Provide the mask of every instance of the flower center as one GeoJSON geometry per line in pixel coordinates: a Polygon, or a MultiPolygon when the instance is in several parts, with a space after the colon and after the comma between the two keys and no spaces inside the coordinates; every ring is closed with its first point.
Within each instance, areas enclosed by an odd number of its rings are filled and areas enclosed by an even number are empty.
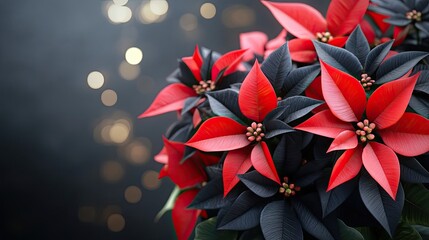
{"type": "Polygon", "coordinates": [[[374,84],[375,80],[371,79],[371,77],[367,74],[363,74],[362,73],[360,82],[363,88],[368,91],[369,89],[370,91],[371,86],[374,84]]]}
{"type": "Polygon", "coordinates": [[[200,81],[198,85],[193,85],[193,88],[197,94],[200,94],[211,91],[215,89],[215,84],[212,80],[202,81],[204,80],[200,81]]]}
{"type": "Polygon", "coordinates": [[[333,39],[333,36],[329,33],[331,32],[317,32],[316,35],[318,41],[326,43],[333,39]]]}
{"type": "Polygon", "coordinates": [[[415,10],[413,10],[411,11],[406,13],[406,18],[410,20],[417,21],[415,22],[420,22],[422,19],[422,13],[415,10]]]}
{"type": "Polygon", "coordinates": [[[262,123],[251,122],[251,126],[247,127],[247,131],[246,133],[247,139],[251,142],[255,141],[258,142],[262,140],[262,139],[265,135],[262,128],[264,128],[263,127],[262,123]]]}
{"type": "Polygon", "coordinates": [[[284,177],[283,179],[284,181],[279,189],[279,193],[284,195],[284,196],[288,198],[288,197],[293,196],[297,193],[296,192],[300,191],[302,189],[298,186],[294,186],[296,185],[292,183],[289,183],[288,177],[284,177]]]}
{"type": "Polygon", "coordinates": [[[373,123],[370,123],[368,119],[366,119],[362,122],[358,122],[357,124],[357,127],[361,129],[356,130],[356,133],[359,138],[360,141],[364,143],[370,140],[374,140],[375,136],[372,132],[376,127],[377,126],[373,123]]]}

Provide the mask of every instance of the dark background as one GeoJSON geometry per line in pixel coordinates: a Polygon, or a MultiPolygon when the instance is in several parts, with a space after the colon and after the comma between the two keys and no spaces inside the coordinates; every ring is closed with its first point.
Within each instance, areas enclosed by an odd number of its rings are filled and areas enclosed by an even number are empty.
{"type": "MultiPolygon", "coordinates": [[[[196,43],[222,53],[239,48],[238,34],[247,31],[265,31],[271,39],[282,29],[262,4],[258,0],[210,1],[216,6],[217,12],[214,18],[207,20],[200,15],[200,5],[207,1],[191,0],[168,0],[169,8],[162,22],[143,24],[138,17],[141,5],[148,1],[129,0],[126,6],[132,10],[133,16],[127,23],[115,24],[108,19],[106,8],[112,1],[88,0],[16,0],[0,2],[0,102],[1,106],[0,129],[0,239],[175,239],[171,218],[168,212],[158,223],[154,222],[155,215],[162,207],[173,188],[171,181],[165,178],[159,182],[153,176],[162,166],[153,161],[153,156],[161,149],[162,135],[168,126],[175,118],[174,113],[141,120],[136,117],[146,109],[160,90],[167,85],[164,78],[177,67],[177,58],[191,55],[196,43]],[[133,81],[124,80],[118,72],[118,67],[124,59],[124,52],[130,47],[139,47],[145,56],[139,65],[140,73],[133,81]],[[119,143],[111,143],[102,139],[101,128],[125,120],[130,131],[128,137],[119,143]],[[104,76],[104,85],[96,90],[89,88],[86,77],[93,71],[100,71],[104,76]],[[194,29],[186,32],[180,25],[181,16],[189,13],[195,15],[198,26],[194,29]],[[117,92],[117,103],[110,107],[104,106],[99,96],[108,88],[117,92]],[[129,185],[141,190],[141,199],[136,203],[130,203],[124,195],[124,191],[129,185]],[[126,151],[137,144],[143,151],[143,159],[137,163],[130,161],[126,151]],[[107,222],[112,213],[119,218],[119,222],[112,220],[110,228],[107,222]]],[[[311,4],[322,12],[326,11],[328,1],[317,1],[320,6],[311,4]]]]}

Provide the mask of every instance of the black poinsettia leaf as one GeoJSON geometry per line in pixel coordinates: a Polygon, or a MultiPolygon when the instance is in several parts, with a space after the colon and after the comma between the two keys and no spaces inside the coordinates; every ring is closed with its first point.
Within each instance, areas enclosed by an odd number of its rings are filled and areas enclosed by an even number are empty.
{"type": "Polygon", "coordinates": [[[180,79],[181,77],[180,69],[178,68],[176,69],[166,78],[167,82],[172,83],[182,82],[181,81],[180,79]]]}
{"type": "Polygon", "coordinates": [[[219,211],[218,218],[218,223],[217,228],[223,230],[245,230],[253,228],[259,224],[260,215],[262,210],[264,206],[261,202],[261,198],[253,193],[249,190],[242,192],[234,202],[228,206],[223,208],[219,211]]]}
{"type": "Polygon", "coordinates": [[[238,187],[234,189],[224,198],[223,195],[223,182],[221,177],[213,179],[206,184],[197,194],[192,202],[189,206],[190,208],[203,209],[218,209],[230,205],[235,198],[239,195],[240,192],[243,188],[238,187]]]}
{"type": "Polygon", "coordinates": [[[367,75],[372,76],[389,52],[393,44],[394,40],[390,40],[390,41],[384,43],[377,46],[369,52],[366,58],[364,66],[364,73],[369,74],[367,75]]]}
{"type": "Polygon", "coordinates": [[[216,115],[228,117],[240,122],[242,121],[239,119],[246,119],[241,112],[238,103],[238,94],[236,91],[230,89],[226,89],[214,92],[211,92],[207,94],[212,110],[216,115]]]}
{"type": "Polygon", "coordinates": [[[418,232],[422,238],[423,239],[429,239],[429,227],[426,226],[416,225],[411,226],[418,231],[418,232]]]}
{"type": "Polygon", "coordinates": [[[282,106],[280,106],[276,108],[275,109],[268,113],[264,119],[263,123],[265,124],[266,122],[277,119],[283,119],[285,108],[282,106]]]}
{"type": "MultiPolygon", "coordinates": [[[[177,132],[183,129],[184,129],[187,131],[190,125],[191,127],[192,123],[192,118],[190,114],[186,114],[188,115],[182,116],[182,118],[178,121],[177,121],[170,125],[165,134],[166,138],[176,141],[174,136],[177,135],[177,132]]],[[[188,140],[186,140],[182,142],[186,142],[188,140]]]]}
{"type": "MultiPolygon", "coordinates": [[[[223,177],[222,176],[222,168],[218,165],[220,164],[216,164],[216,165],[207,166],[206,169],[207,174],[208,174],[209,179],[214,179],[223,177]]],[[[223,161],[226,156],[226,154],[224,154],[219,161],[219,162],[223,161]]]]}
{"type": "Polygon", "coordinates": [[[191,97],[187,98],[184,104],[184,106],[181,112],[182,116],[183,115],[187,113],[196,106],[198,102],[199,102],[201,98],[200,96],[195,96],[197,97],[191,97]]]}
{"type": "Polygon", "coordinates": [[[288,44],[286,43],[279,48],[270,54],[261,65],[261,69],[262,71],[271,83],[275,90],[278,91],[280,90],[286,77],[292,69],[292,61],[289,53],[288,44]]]}
{"type": "Polygon", "coordinates": [[[361,233],[357,230],[354,228],[347,226],[344,222],[339,219],[337,221],[338,223],[340,235],[341,239],[354,240],[365,240],[365,239],[361,233]]]}
{"type": "Polygon", "coordinates": [[[263,234],[259,226],[252,229],[244,231],[240,236],[238,240],[265,240],[265,237],[264,239],[263,234]]]}
{"type": "Polygon", "coordinates": [[[236,71],[236,72],[229,74],[223,77],[218,81],[216,83],[216,88],[219,89],[226,89],[230,87],[230,86],[234,84],[241,83],[244,79],[247,76],[248,72],[236,71]]]}
{"type": "Polygon", "coordinates": [[[378,69],[376,73],[376,79],[375,84],[382,84],[391,81],[395,80],[403,76],[415,66],[418,62],[424,58],[429,55],[429,53],[425,52],[417,51],[408,51],[399,53],[383,62],[378,69]]]}
{"type": "Polygon", "coordinates": [[[303,234],[302,230],[301,225],[294,211],[288,203],[284,200],[272,202],[266,205],[261,214],[261,219],[260,223],[265,239],[292,240],[296,240],[303,239],[303,234]]]}
{"type": "Polygon", "coordinates": [[[361,198],[363,202],[368,210],[372,215],[386,231],[391,237],[392,237],[395,232],[396,227],[401,217],[401,213],[404,205],[404,192],[401,184],[399,184],[399,188],[396,196],[396,200],[394,200],[382,189],[378,185],[366,171],[363,171],[359,181],[359,190],[361,198]]]}
{"type": "Polygon", "coordinates": [[[294,132],[297,130],[295,130],[283,121],[274,119],[276,120],[267,121],[264,125],[265,129],[265,138],[269,139],[270,138],[283,134],[290,132],[294,132]]]}
{"type": "Polygon", "coordinates": [[[303,96],[293,96],[279,101],[278,105],[280,106],[284,106],[285,108],[284,114],[285,116],[284,122],[289,123],[298,119],[304,116],[310,112],[315,108],[319,106],[324,102],[322,101],[310,98],[303,96]]]}
{"type": "Polygon", "coordinates": [[[420,75],[417,81],[415,86],[414,91],[418,91],[427,94],[429,94],[429,71],[425,70],[420,72],[420,75]]]}
{"type": "Polygon", "coordinates": [[[318,57],[324,62],[332,66],[353,76],[357,77],[361,75],[362,66],[358,58],[354,54],[350,52],[345,49],[337,47],[317,41],[313,41],[318,57]]]}
{"type": "Polygon", "coordinates": [[[202,79],[207,79],[205,80],[211,79],[211,75],[212,67],[215,61],[213,58],[213,51],[209,49],[205,48],[201,48],[200,51],[203,59],[203,63],[200,70],[200,73],[202,77],[202,79]]]}
{"type": "Polygon", "coordinates": [[[429,172],[414,158],[410,157],[406,157],[400,156],[399,158],[400,162],[400,166],[401,174],[400,173],[401,180],[412,183],[429,183],[429,172]]]}
{"type": "Polygon", "coordinates": [[[186,85],[187,86],[192,88],[192,86],[198,83],[198,81],[194,76],[192,72],[185,63],[181,60],[179,60],[179,66],[180,74],[179,78],[180,82],[186,85]]]}
{"type": "Polygon", "coordinates": [[[245,174],[238,175],[238,176],[243,184],[247,186],[252,192],[261,197],[266,198],[270,197],[274,195],[278,192],[279,189],[279,185],[275,182],[263,176],[258,172],[255,170],[249,172],[245,174]]]}
{"type": "Polygon", "coordinates": [[[346,182],[327,192],[327,189],[330,176],[330,171],[328,172],[325,171],[320,179],[316,183],[316,184],[320,199],[322,208],[322,216],[325,217],[335,210],[351,195],[355,188],[357,184],[357,178],[346,182]]]}
{"type": "Polygon", "coordinates": [[[282,176],[288,176],[295,173],[300,166],[302,161],[302,155],[301,150],[303,139],[303,132],[294,132],[292,133],[283,135],[280,141],[277,145],[275,150],[273,154],[273,160],[279,175],[282,176]]]}
{"type": "Polygon", "coordinates": [[[316,64],[316,65],[305,66],[292,70],[283,83],[283,90],[285,94],[284,98],[299,95],[308,87],[317,76],[320,72],[320,65],[316,64]]]}
{"type": "Polygon", "coordinates": [[[350,52],[354,54],[359,60],[362,66],[364,66],[366,59],[367,56],[370,51],[370,47],[364,34],[361,29],[359,25],[358,25],[350,35],[346,43],[345,48],[350,52]]]}
{"type": "Polygon", "coordinates": [[[313,236],[318,239],[324,239],[328,240],[331,239],[335,239],[326,227],[319,218],[318,218],[302,203],[298,200],[294,200],[290,202],[292,202],[292,205],[299,220],[303,229],[307,232],[313,236]]]}
{"type": "Polygon", "coordinates": [[[409,104],[410,107],[419,114],[427,118],[429,118],[429,95],[422,93],[417,93],[415,92],[411,97],[409,104]]]}

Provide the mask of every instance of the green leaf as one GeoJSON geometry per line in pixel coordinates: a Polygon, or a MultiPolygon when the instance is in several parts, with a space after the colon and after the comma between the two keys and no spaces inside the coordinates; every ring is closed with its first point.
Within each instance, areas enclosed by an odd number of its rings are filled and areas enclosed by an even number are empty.
{"type": "Polygon", "coordinates": [[[198,224],[196,228],[196,234],[194,240],[234,240],[236,239],[238,235],[236,231],[222,230],[217,230],[216,228],[216,224],[217,218],[213,217],[198,224]]]}
{"type": "Polygon", "coordinates": [[[422,238],[418,232],[414,227],[409,224],[405,222],[401,222],[398,226],[396,230],[393,240],[422,240],[422,238]]]}
{"type": "Polygon", "coordinates": [[[176,186],[171,193],[169,198],[163,207],[158,213],[155,218],[155,220],[156,222],[160,220],[160,219],[167,211],[172,210],[176,199],[180,192],[180,188],[177,186],[176,186]]]}
{"type": "Polygon", "coordinates": [[[402,214],[403,221],[409,224],[414,224],[426,226],[429,226],[429,190],[425,188],[422,184],[404,184],[405,196],[405,202],[402,214]]]}
{"type": "Polygon", "coordinates": [[[429,227],[418,225],[413,225],[413,228],[417,230],[422,238],[425,239],[429,239],[429,227]]]}
{"type": "Polygon", "coordinates": [[[362,234],[357,230],[353,228],[348,226],[342,221],[338,219],[338,223],[340,235],[341,239],[346,240],[365,240],[362,234]]]}
{"type": "Polygon", "coordinates": [[[373,228],[367,227],[357,227],[359,228],[354,228],[359,231],[364,238],[366,240],[378,240],[378,238],[376,233],[373,228]]]}

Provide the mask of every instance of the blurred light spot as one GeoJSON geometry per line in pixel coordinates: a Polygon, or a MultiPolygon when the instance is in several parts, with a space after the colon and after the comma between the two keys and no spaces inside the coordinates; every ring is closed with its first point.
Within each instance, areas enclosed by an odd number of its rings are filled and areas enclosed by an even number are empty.
{"type": "Polygon", "coordinates": [[[108,8],[108,18],[114,23],[125,23],[129,21],[131,19],[132,15],[132,11],[128,7],[115,4],[111,4],[108,8]]]}
{"type": "Polygon", "coordinates": [[[147,162],[151,154],[151,144],[150,140],[146,139],[141,140],[140,139],[136,140],[135,140],[126,146],[123,150],[123,152],[128,162],[138,165],[139,164],[143,164],[147,162]]]}
{"type": "Polygon", "coordinates": [[[161,16],[154,13],[153,12],[150,7],[150,2],[147,2],[142,5],[141,6],[140,10],[139,19],[143,24],[152,24],[150,23],[160,22],[165,19],[166,15],[161,15],[161,16]]]}
{"type": "Polygon", "coordinates": [[[227,27],[232,28],[244,27],[252,25],[255,21],[255,15],[254,11],[250,8],[246,6],[242,5],[234,5],[224,10],[222,14],[222,18],[223,22],[227,27]]]}
{"type": "Polygon", "coordinates": [[[116,92],[110,89],[108,89],[104,91],[103,92],[101,95],[101,99],[102,103],[106,106],[112,106],[116,104],[117,100],[117,96],[116,92]]]}
{"type": "Polygon", "coordinates": [[[117,5],[121,5],[122,6],[128,3],[128,0],[113,0],[113,3],[117,5]]]}
{"type": "Polygon", "coordinates": [[[185,30],[186,31],[191,31],[196,29],[198,25],[197,19],[195,15],[188,13],[181,16],[180,20],[180,24],[181,28],[185,30]]]}
{"type": "Polygon", "coordinates": [[[130,203],[136,203],[140,201],[142,196],[142,193],[140,189],[136,186],[131,186],[127,187],[124,193],[124,196],[127,202],[130,203]]]}
{"type": "Polygon", "coordinates": [[[87,206],[83,206],[79,208],[78,216],[80,221],[82,222],[91,223],[89,222],[94,222],[96,218],[96,211],[94,207],[87,206]]]}
{"type": "Polygon", "coordinates": [[[169,6],[168,7],[168,2],[165,0],[151,0],[149,4],[150,8],[151,11],[155,14],[160,16],[166,14],[168,10],[169,6]]]}
{"type": "Polygon", "coordinates": [[[109,216],[113,214],[117,214],[122,212],[121,207],[117,205],[108,205],[108,206],[104,208],[101,215],[100,216],[99,221],[104,224],[105,223],[106,223],[109,216]]]}
{"type": "Polygon", "coordinates": [[[132,65],[134,65],[138,64],[142,61],[143,57],[143,53],[142,52],[139,48],[135,47],[128,48],[125,54],[125,58],[128,63],[132,65]]]}
{"type": "Polygon", "coordinates": [[[98,89],[102,87],[104,83],[104,77],[101,72],[96,71],[92,71],[94,72],[89,73],[87,77],[87,82],[90,88],[94,89],[98,89]]]}
{"type": "Polygon", "coordinates": [[[112,214],[108,217],[107,222],[107,226],[111,232],[119,232],[123,230],[125,226],[125,221],[124,217],[120,214],[112,214]]]}
{"type": "Polygon", "coordinates": [[[200,8],[200,12],[201,16],[207,19],[209,19],[213,18],[216,14],[216,8],[214,4],[210,3],[203,3],[200,8]]]}
{"type": "Polygon", "coordinates": [[[132,65],[125,61],[124,61],[120,64],[119,68],[119,72],[121,77],[126,80],[134,80],[139,76],[140,72],[140,67],[137,65],[132,65]]]}
{"type": "Polygon", "coordinates": [[[158,174],[157,172],[152,170],[149,170],[145,172],[142,177],[142,184],[146,189],[151,190],[157,189],[160,185],[160,181],[158,178],[158,174]]]}
{"type": "Polygon", "coordinates": [[[101,172],[100,172],[102,179],[106,181],[107,182],[112,183],[117,182],[122,179],[122,178],[124,174],[124,170],[122,166],[119,162],[113,161],[105,161],[101,167],[101,172]]]}
{"type": "Polygon", "coordinates": [[[110,127],[109,132],[109,136],[111,141],[119,144],[124,142],[127,140],[130,133],[130,127],[125,124],[120,122],[118,122],[113,125],[113,126],[110,127]]]}

